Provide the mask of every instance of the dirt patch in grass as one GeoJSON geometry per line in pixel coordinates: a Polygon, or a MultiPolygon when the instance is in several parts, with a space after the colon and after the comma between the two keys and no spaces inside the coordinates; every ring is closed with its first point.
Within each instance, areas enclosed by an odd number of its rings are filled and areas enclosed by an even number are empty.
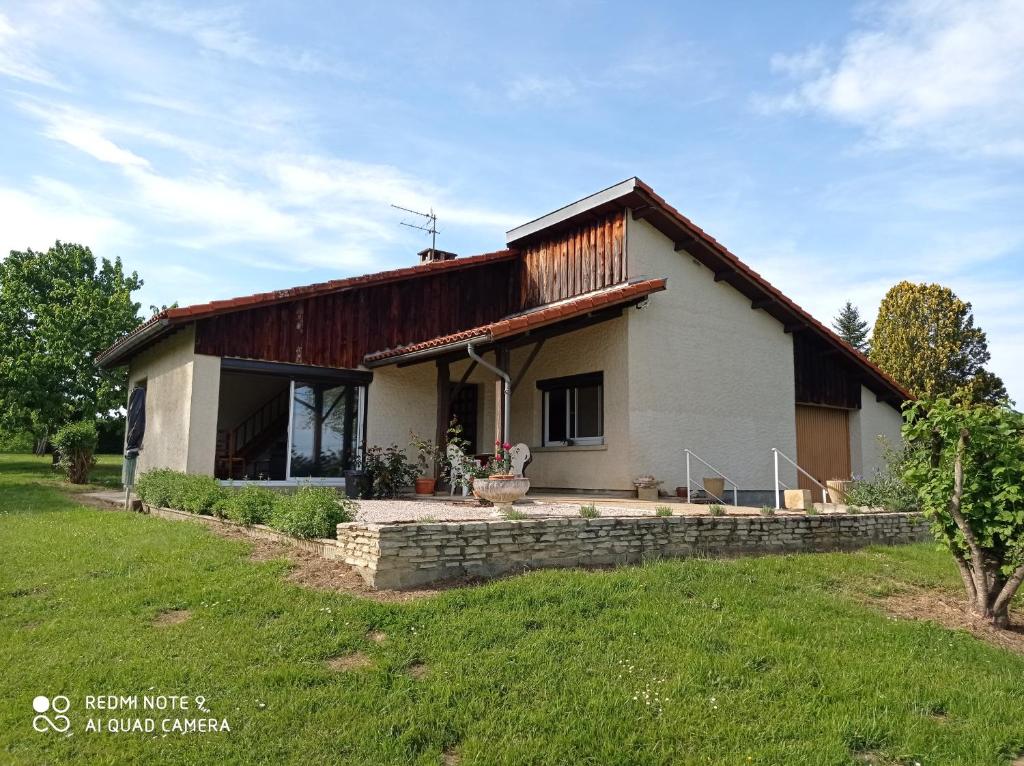
{"type": "Polygon", "coordinates": [[[191,618],[191,611],[183,609],[171,610],[161,612],[153,621],[153,626],[160,628],[168,627],[180,624],[191,618]]]}
{"type": "MultiPolygon", "coordinates": [[[[243,531],[229,527],[209,527],[215,533],[226,538],[245,541],[252,546],[251,560],[261,562],[284,559],[292,566],[286,577],[288,581],[317,590],[339,592],[380,602],[400,602],[411,601],[435,595],[443,589],[437,588],[402,591],[377,590],[369,587],[358,573],[344,562],[324,558],[314,553],[279,542],[250,537],[243,531]]],[[[445,586],[453,587],[454,583],[445,586]]]]}
{"type": "Polygon", "coordinates": [[[383,643],[387,638],[387,634],[382,631],[374,630],[367,633],[367,638],[375,643],[383,643]]]}
{"type": "Polygon", "coordinates": [[[997,629],[969,612],[966,603],[962,598],[947,592],[922,590],[914,590],[893,595],[881,601],[886,611],[895,616],[904,618],[931,621],[953,630],[965,630],[978,638],[994,645],[1024,655],[1024,626],[1017,624],[1008,629],[997,629]]]}
{"type": "Polygon", "coordinates": [[[459,766],[462,760],[461,757],[456,750],[451,749],[443,751],[441,763],[442,761],[443,766],[459,766]]]}
{"type": "Polygon", "coordinates": [[[410,676],[415,680],[419,680],[425,677],[429,673],[429,669],[427,665],[421,662],[415,662],[408,666],[407,671],[410,676]]]}
{"type": "Polygon", "coordinates": [[[335,671],[342,672],[357,670],[371,667],[373,663],[369,655],[362,652],[355,652],[343,655],[329,659],[326,664],[331,669],[335,671]]]}

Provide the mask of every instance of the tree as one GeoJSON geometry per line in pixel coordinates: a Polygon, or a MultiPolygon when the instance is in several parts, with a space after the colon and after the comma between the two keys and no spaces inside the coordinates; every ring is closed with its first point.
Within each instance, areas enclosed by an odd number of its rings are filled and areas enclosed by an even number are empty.
{"type": "Polygon", "coordinates": [[[1007,395],[1001,378],[983,368],[990,358],[985,333],[974,325],[971,304],[961,300],[948,288],[935,284],[915,284],[904,281],[891,288],[881,303],[871,343],[870,359],[918,398],[967,397],[968,401],[1002,402],[1007,395]]]}
{"type": "Polygon", "coordinates": [[[139,304],[132,301],[132,293],[143,285],[136,272],[125,274],[120,259],[97,261],[88,247],[58,241],[49,251],[13,251],[0,265],[0,406],[0,427],[33,433],[38,451],[43,451],[49,438],[66,422],[108,416],[124,404],[126,373],[101,371],[93,361],[98,353],[139,324],[139,304]]]}
{"type": "Polygon", "coordinates": [[[862,319],[857,307],[848,300],[834,319],[832,325],[838,335],[859,351],[867,354],[869,346],[869,326],[867,321],[862,319]]]}
{"type": "Polygon", "coordinates": [[[916,489],[925,515],[931,519],[935,536],[951,551],[964,583],[972,611],[997,627],[1009,627],[1009,605],[1024,580],[1024,416],[1005,405],[976,404],[942,398],[914,403],[906,410],[903,434],[907,447],[906,480],[916,489]]]}

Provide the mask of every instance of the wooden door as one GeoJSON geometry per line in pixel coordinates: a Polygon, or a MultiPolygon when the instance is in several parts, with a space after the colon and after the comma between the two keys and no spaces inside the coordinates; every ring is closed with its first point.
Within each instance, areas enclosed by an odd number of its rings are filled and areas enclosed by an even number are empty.
{"type": "MultiPolygon", "coordinates": [[[[830,479],[849,479],[851,475],[849,423],[849,410],[797,404],[796,412],[797,463],[823,485],[830,479]]],[[[815,501],[822,501],[821,490],[803,474],[798,474],[799,488],[812,490],[815,501]]]]}

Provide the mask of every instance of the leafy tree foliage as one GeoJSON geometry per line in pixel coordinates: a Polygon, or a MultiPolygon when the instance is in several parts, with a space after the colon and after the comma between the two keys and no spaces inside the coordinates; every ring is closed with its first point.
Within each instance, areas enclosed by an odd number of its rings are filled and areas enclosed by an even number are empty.
{"type": "Polygon", "coordinates": [[[858,308],[848,300],[834,319],[832,325],[838,335],[855,348],[863,353],[867,353],[869,346],[869,326],[867,321],[862,319],[858,308]]]}
{"type": "Polygon", "coordinates": [[[936,537],[949,548],[957,564],[973,610],[999,627],[1009,626],[1009,605],[1024,579],[1024,416],[1005,405],[961,403],[942,398],[913,404],[905,414],[904,437],[908,447],[905,477],[920,497],[922,510],[931,520],[936,537]]]}
{"type": "Polygon", "coordinates": [[[100,371],[94,361],[97,354],[139,323],[139,304],[132,301],[132,293],[143,285],[137,273],[125,274],[119,258],[112,262],[104,258],[99,263],[87,246],[58,242],[46,252],[14,251],[0,263],[0,400],[0,426],[13,431],[30,431],[41,446],[65,423],[107,416],[125,403],[125,373],[100,371]]]}
{"type": "Polygon", "coordinates": [[[998,402],[1007,396],[1002,380],[983,368],[990,358],[985,332],[974,325],[971,303],[962,301],[948,288],[935,284],[916,284],[904,281],[891,288],[881,303],[871,344],[870,357],[876,364],[919,398],[965,397],[970,401],[998,402]]]}

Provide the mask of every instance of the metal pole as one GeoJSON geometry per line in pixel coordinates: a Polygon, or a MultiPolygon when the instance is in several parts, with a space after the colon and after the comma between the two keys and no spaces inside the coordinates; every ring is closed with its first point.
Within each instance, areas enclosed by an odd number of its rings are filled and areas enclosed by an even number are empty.
{"type": "Polygon", "coordinates": [[[733,484],[734,506],[738,506],[738,488],[737,486],[734,482],[733,484]]]}
{"type": "Polygon", "coordinates": [[[472,343],[468,343],[466,347],[468,356],[486,368],[498,375],[504,381],[503,392],[503,398],[504,402],[503,411],[503,431],[502,438],[504,442],[510,442],[510,415],[511,393],[511,378],[508,373],[493,365],[488,362],[475,351],[472,343]]]}
{"type": "Polygon", "coordinates": [[[775,492],[776,510],[781,508],[779,484],[779,474],[778,453],[777,449],[772,448],[774,459],[774,470],[775,492]]]}
{"type": "Polygon", "coordinates": [[[691,492],[691,466],[689,450],[685,450],[686,458],[686,477],[687,499],[687,503],[692,503],[691,492]]]}

